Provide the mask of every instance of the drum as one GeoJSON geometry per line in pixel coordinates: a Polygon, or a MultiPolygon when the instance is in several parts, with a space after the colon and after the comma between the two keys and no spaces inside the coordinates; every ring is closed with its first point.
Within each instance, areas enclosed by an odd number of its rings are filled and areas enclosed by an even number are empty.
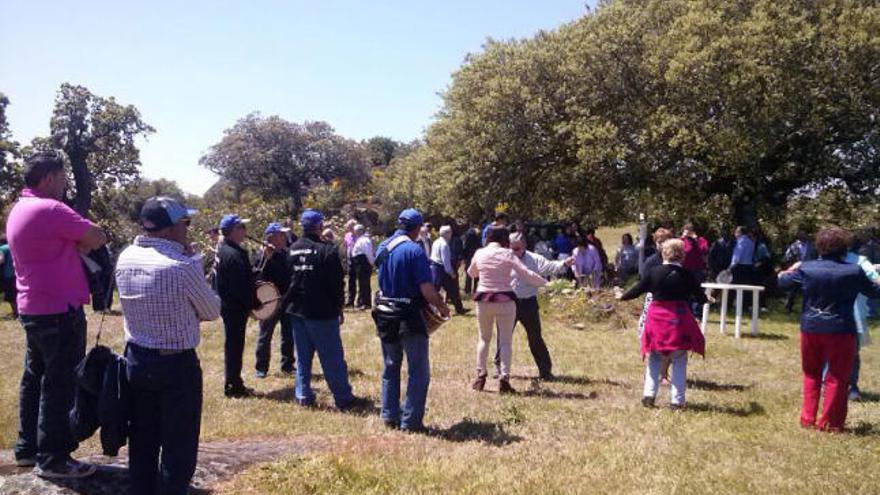
{"type": "Polygon", "coordinates": [[[251,316],[258,320],[266,320],[273,316],[277,311],[280,304],[281,296],[279,290],[273,283],[266,281],[259,281],[256,286],[256,296],[262,305],[251,312],[251,316]]]}
{"type": "Polygon", "coordinates": [[[432,305],[426,305],[422,311],[426,324],[428,336],[432,334],[437,330],[450,319],[442,317],[438,311],[432,305]]]}

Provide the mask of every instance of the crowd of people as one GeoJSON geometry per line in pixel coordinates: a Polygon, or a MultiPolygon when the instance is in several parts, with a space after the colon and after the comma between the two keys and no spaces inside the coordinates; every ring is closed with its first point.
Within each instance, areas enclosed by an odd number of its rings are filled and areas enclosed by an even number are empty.
{"type": "MultiPolygon", "coordinates": [[[[489,351],[493,337],[497,338],[493,377],[501,394],[516,393],[510,381],[513,333],[518,321],[524,328],[540,380],[554,380],[552,360],[542,332],[538,293],[550,278],[568,278],[588,292],[637,280],[628,290],[616,289],[619,300],[646,296],[639,331],[642,358],[647,360],[641,404],[654,408],[660,384],[671,367],[671,408],[685,408],[688,352],[704,353],[706,343],[695,319],[705,303],[713,302],[700,283],[725,277],[737,284],[773,284],[787,292],[786,309],[793,310],[795,293],[802,293],[801,342],[803,377],[802,426],[838,431],[844,426],[848,396],[858,397],[859,345],[867,342],[870,300],[880,298],[880,279],[869,250],[880,251],[877,243],[859,244],[848,232],[835,228],[820,230],[814,243],[803,231],[785,251],[783,270],[776,275],[766,239],[757,231],[740,226],[711,243],[689,222],[676,234],[669,224],[637,243],[626,233],[612,260],[593,230],[571,223],[560,227],[512,222],[501,212],[483,227],[443,225],[436,231],[415,208],[399,212],[395,230],[376,246],[368,228],[354,219],[347,223],[339,246],[321,211],[305,210],[299,218],[300,237],[284,222],[268,223],[259,238],[249,236],[248,220],[230,212],[209,231],[210,249],[200,254],[191,240],[190,219],[198,212],[169,197],[150,197],[137,215],[142,232],[119,254],[113,273],[124,320],[125,355],[99,361],[124,377],[124,390],[112,389],[127,426],[133,493],[185,493],[196,467],[203,396],[202,369],[196,352],[200,339],[200,322],[221,319],[224,331],[224,395],[232,399],[255,395],[241,376],[247,324],[252,315],[269,308],[259,320],[254,377],[261,380],[269,374],[273,333],[280,323],[280,372],[294,375],[295,402],[307,408],[317,403],[311,384],[314,356],[318,358],[337,410],[360,410],[371,403],[353,392],[340,333],[347,309],[370,311],[381,346],[381,420],[390,428],[422,432],[430,381],[429,320],[450,318],[450,303],[458,316],[469,313],[461,294],[470,296],[476,316],[476,356],[472,390],[484,391],[489,373],[489,351]],[[408,367],[406,392],[401,405],[401,374],[404,358],[408,367]],[[265,300],[255,288],[270,284],[276,297],[265,300]],[[245,246],[249,239],[260,247],[254,258],[245,246]],[[201,260],[212,258],[206,274],[201,260]],[[370,286],[375,272],[379,290],[370,286]],[[826,398],[819,415],[819,396],[826,398]]],[[[75,461],[70,454],[106,418],[90,419],[91,428],[71,424],[70,418],[98,417],[80,395],[85,368],[94,370],[98,345],[86,354],[86,320],[83,306],[89,302],[89,284],[81,255],[100,249],[108,240],[103,230],[61,202],[67,181],[62,158],[54,152],[39,152],[25,159],[24,189],[10,213],[0,244],[0,270],[5,295],[26,332],[25,364],[20,387],[19,438],[15,448],[16,463],[50,479],[91,476],[96,467],[75,461]]]]}

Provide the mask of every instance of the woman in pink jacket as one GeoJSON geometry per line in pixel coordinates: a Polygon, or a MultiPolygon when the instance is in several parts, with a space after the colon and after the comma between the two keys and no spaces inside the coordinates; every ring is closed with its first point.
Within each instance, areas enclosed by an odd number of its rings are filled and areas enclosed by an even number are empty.
{"type": "Polygon", "coordinates": [[[509,378],[512,349],[512,335],[516,320],[516,297],[512,288],[512,276],[515,272],[523,281],[535,286],[542,286],[547,283],[541,276],[528,269],[516,255],[508,248],[510,231],[505,227],[490,227],[487,237],[487,245],[476,252],[468,269],[468,275],[479,281],[474,298],[478,323],[479,337],[477,348],[477,376],[471,387],[478,392],[484,389],[487,373],[487,356],[494,329],[498,328],[498,348],[500,353],[501,367],[499,393],[515,393],[509,382],[509,378]]]}

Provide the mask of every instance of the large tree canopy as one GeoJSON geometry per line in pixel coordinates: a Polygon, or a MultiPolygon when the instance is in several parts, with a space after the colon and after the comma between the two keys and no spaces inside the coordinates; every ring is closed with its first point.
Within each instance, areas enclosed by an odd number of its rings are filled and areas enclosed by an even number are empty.
{"type": "Polygon", "coordinates": [[[685,214],[699,212],[708,203],[727,206],[739,222],[754,223],[760,211],[780,208],[796,193],[841,185],[854,194],[873,193],[880,185],[880,159],[877,152],[880,111],[880,6],[871,0],[830,1],[786,0],[620,0],[604,2],[582,19],[526,41],[488,42],[483,52],[468,58],[444,95],[444,107],[426,135],[426,147],[398,165],[398,176],[425,180],[415,201],[461,218],[491,210],[501,202],[522,215],[588,217],[600,221],[618,221],[634,205],[685,214]],[[413,166],[419,173],[401,170],[413,166]]]}
{"type": "Polygon", "coordinates": [[[36,140],[35,146],[50,146],[64,150],[69,158],[74,180],[75,193],[73,207],[83,215],[87,214],[91,206],[93,189],[100,191],[125,185],[139,177],[140,157],[135,141],[138,136],[146,136],[155,130],[142,121],[139,111],[132,105],[120,105],[113,97],[105,98],[92,94],[87,88],[64,83],[60,88],[55,101],[55,106],[50,123],[50,138],[36,140]]]}
{"type": "Polygon", "coordinates": [[[269,198],[286,198],[291,201],[292,211],[295,215],[302,209],[304,197],[310,187],[338,180],[354,183],[364,181],[368,177],[366,158],[362,148],[355,142],[337,135],[329,124],[321,122],[292,123],[277,116],[263,117],[257,113],[253,113],[238,121],[234,126],[226,131],[221,141],[213,146],[199,161],[202,165],[229,181],[236,187],[256,189],[269,198]]]}

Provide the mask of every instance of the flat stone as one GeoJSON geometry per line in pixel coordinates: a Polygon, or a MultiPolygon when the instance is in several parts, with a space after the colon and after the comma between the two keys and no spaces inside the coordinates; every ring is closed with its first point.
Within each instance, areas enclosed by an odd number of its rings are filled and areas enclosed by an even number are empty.
{"type": "MultiPolygon", "coordinates": [[[[14,464],[14,456],[10,450],[0,451],[0,494],[35,495],[112,495],[127,493],[129,489],[127,449],[123,448],[117,458],[95,455],[77,458],[82,461],[98,465],[98,471],[91,477],[78,480],[46,480],[32,475],[32,468],[17,468],[14,464]]],[[[192,483],[192,493],[208,493],[209,489],[218,483],[231,479],[234,475],[255,464],[274,460],[284,455],[305,453],[310,442],[301,439],[277,440],[252,440],[204,442],[200,444],[197,468],[192,483]]]]}

